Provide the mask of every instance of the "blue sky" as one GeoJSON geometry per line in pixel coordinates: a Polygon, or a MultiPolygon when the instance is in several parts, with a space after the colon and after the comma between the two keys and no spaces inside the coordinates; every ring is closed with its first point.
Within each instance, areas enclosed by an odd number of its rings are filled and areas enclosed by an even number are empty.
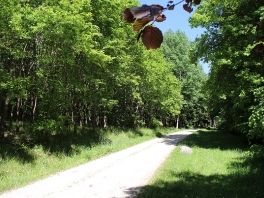
{"type": "MultiPolygon", "coordinates": [[[[182,5],[184,4],[182,3],[178,4],[180,5],[175,6],[174,10],[168,10],[163,13],[166,15],[166,20],[163,22],[159,23],[155,23],[155,26],[159,28],[163,33],[170,29],[174,31],[179,30],[185,33],[188,38],[192,41],[194,41],[196,37],[200,37],[198,36],[205,31],[201,28],[191,28],[188,24],[188,20],[192,13],[189,13],[184,10],[183,9],[182,5]]],[[[138,0],[142,3],[140,4],[145,4],[149,5],[154,4],[158,4],[162,6],[166,7],[168,0],[138,0]]],[[[208,64],[201,63],[203,67],[204,72],[208,74],[209,70],[208,64]]],[[[181,0],[177,0],[173,2],[176,3],[180,1],[181,0]]]]}

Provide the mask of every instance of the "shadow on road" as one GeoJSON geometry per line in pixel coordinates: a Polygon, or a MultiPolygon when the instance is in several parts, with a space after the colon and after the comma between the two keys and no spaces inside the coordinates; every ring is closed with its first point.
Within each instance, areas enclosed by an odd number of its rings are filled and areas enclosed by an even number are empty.
{"type": "Polygon", "coordinates": [[[162,137],[164,139],[160,142],[167,144],[168,145],[176,145],[180,142],[186,137],[188,136],[185,134],[176,134],[174,135],[170,135],[162,137]]]}
{"type": "Polygon", "coordinates": [[[193,133],[190,138],[188,137],[184,140],[184,144],[188,145],[190,147],[196,147],[210,149],[214,149],[229,150],[236,149],[243,150],[248,148],[248,143],[246,138],[242,136],[240,136],[230,133],[223,131],[216,131],[212,132],[205,130],[200,130],[196,132],[198,133],[193,133]]]}

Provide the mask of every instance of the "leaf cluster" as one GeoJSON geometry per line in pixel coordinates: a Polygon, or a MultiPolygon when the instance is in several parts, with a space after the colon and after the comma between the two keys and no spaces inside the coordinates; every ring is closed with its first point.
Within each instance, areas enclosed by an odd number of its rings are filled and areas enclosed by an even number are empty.
{"type": "MultiPolygon", "coordinates": [[[[162,22],[166,20],[166,16],[163,13],[164,11],[169,10],[174,10],[175,6],[185,1],[183,0],[179,2],[174,4],[172,0],[168,2],[166,7],[162,6],[158,4],[146,5],[145,4],[140,7],[138,7],[126,8],[123,13],[123,19],[129,23],[133,23],[133,30],[136,31],[140,31],[138,35],[137,39],[138,41],[141,37],[143,43],[147,49],[156,49],[160,47],[162,42],[163,42],[163,36],[161,31],[157,27],[153,27],[154,22],[162,22]]],[[[199,5],[201,1],[202,0],[185,0],[186,3],[183,5],[183,9],[189,13],[193,11],[192,7],[193,3],[195,5],[199,5]]]]}

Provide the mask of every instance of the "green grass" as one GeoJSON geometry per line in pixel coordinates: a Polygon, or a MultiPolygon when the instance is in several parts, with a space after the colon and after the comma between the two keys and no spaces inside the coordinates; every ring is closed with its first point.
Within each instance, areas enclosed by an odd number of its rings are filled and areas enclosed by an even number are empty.
{"type": "Polygon", "coordinates": [[[18,136],[14,135],[4,139],[4,142],[0,142],[0,194],[8,190],[23,186],[29,183],[48,176],[59,171],[73,167],[100,157],[129,147],[154,138],[158,136],[167,134],[171,132],[175,132],[176,128],[171,128],[156,130],[141,128],[137,130],[121,129],[113,128],[107,131],[103,131],[103,138],[99,139],[91,135],[91,131],[89,131],[71,135],[63,134],[51,135],[42,139],[35,139],[29,136],[23,135],[18,136]]]}
{"type": "Polygon", "coordinates": [[[179,144],[190,146],[195,151],[191,155],[179,153],[181,148],[177,147],[156,173],[148,185],[143,188],[138,196],[140,198],[196,198],[224,198],[250,198],[263,197],[264,193],[263,147],[260,153],[255,151],[262,147],[254,147],[250,149],[247,142],[243,138],[219,131],[211,131],[201,130],[188,137],[179,144]]]}

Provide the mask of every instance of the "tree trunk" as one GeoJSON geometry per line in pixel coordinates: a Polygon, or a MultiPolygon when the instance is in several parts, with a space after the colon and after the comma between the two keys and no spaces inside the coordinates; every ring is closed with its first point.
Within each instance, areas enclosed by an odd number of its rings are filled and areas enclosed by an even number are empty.
{"type": "Polygon", "coordinates": [[[92,112],[93,110],[92,117],[92,129],[95,134],[98,124],[98,114],[97,107],[98,109],[97,104],[96,102],[94,103],[92,109],[93,107],[92,112]]]}
{"type": "Polygon", "coordinates": [[[77,103],[74,98],[73,106],[72,115],[72,119],[74,126],[74,128],[73,133],[76,134],[77,132],[77,122],[78,124],[77,119],[77,103]]]}
{"type": "Polygon", "coordinates": [[[105,114],[103,117],[103,124],[105,126],[103,126],[105,130],[107,127],[107,116],[105,114]]]}
{"type": "Polygon", "coordinates": [[[6,98],[3,102],[2,100],[2,104],[0,118],[0,139],[3,139],[4,138],[5,126],[5,122],[7,111],[8,106],[9,102],[9,99],[7,95],[6,98]]]}
{"type": "Polygon", "coordinates": [[[213,118],[213,127],[216,128],[217,126],[217,124],[215,118],[213,118]]]}
{"type": "Polygon", "coordinates": [[[33,123],[35,119],[35,115],[37,104],[37,97],[33,98],[32,96],[32,113],[31,111],[32,117],[32,123],[33,123]]]}
{"type": "Polygon", "coordinates": [[[179,114],[176,119],[176,129],[178,129],[179,125],[179,114]]]}
{"type": "Polygon", "coordinates": [[[20,98],[18,98],[17,101],[16,115],[16,133],[20,132],[19,131],[19,116],[20,102],[20,98]]]}

